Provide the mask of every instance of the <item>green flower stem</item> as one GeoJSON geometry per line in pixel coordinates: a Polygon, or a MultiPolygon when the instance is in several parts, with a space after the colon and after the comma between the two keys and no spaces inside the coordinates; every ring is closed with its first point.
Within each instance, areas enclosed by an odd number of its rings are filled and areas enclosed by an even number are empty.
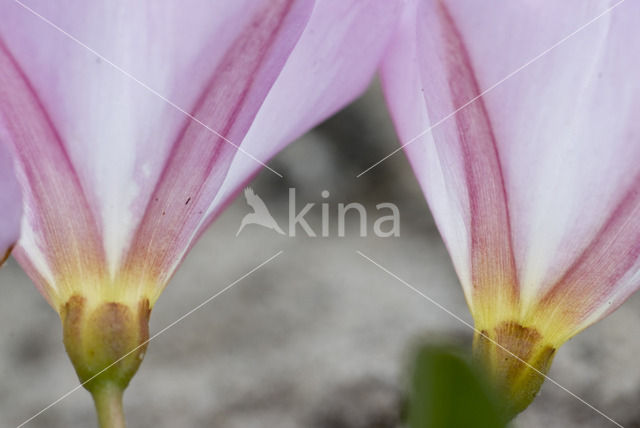
{"type": "Polygon", "coordinates": [[[92,395],[94,400],[100,428],[124,428],[126,427],[123,409],[123,389],[111,382],[105,382],[92,387],[92,395]]]}

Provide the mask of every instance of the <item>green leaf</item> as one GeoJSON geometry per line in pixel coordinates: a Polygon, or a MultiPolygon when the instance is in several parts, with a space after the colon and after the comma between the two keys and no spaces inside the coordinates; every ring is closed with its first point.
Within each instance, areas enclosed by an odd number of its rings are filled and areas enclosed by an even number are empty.
{"type": "Polygon", "coordinates": [[[419,350],[412,377],[412,384],[408,406],[408,424],[410,428],[504,428],[508,425],[500,410],[496,397],[482,376],[463,358],[450,348],[426,346],[419,350]]]}

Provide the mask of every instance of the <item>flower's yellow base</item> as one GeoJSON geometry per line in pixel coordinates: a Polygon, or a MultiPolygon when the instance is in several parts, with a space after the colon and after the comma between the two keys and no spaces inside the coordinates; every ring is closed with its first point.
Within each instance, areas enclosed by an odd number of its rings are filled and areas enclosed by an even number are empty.
{"type": "Polygon", "coordinates": [[[149,301],[145,299],[135,304],[108,301],[94,302],[79,295],[74,295],[59,309],[63,327],[64,345],[80,380],[85,388],[93,395],[101,427],[124,427],[124,420],[121,405],[122,394],[141,363],[145,353],[149,336],[148,325],[150,313],[149,301]]]}
{"type": "Polygon", "coordinates": [[[483,366],[502,397],[505,407],[504,411],[510,419],[528,407],[537,394],[551,365],[556,348],[548,344],[544,337],[533,327],[524,327],[517,322],[507,321],[497,324],[494,328],[478,330],[474,337],[473,349],[474,359],[483,366]]]}

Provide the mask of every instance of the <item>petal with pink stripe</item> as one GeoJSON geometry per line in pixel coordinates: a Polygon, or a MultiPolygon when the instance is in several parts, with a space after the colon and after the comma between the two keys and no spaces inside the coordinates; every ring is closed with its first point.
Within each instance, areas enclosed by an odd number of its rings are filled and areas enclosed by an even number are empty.
{"type": "Polygon", "coordinates": [[[425,193],[458,272],[474,315],[478,314],[479,295],[485,295],[488,307],[479,310],[489,316],[492,309],[531,323],[547,318],[560,343],[620,305],[640,284],[639,233],[637,186],[640,173],[640,123],[635,119],[640,111],[639,50],[625,49],[640,37],[632,17],[640,13],[639,4],[626,2],[607,13],[609,2],[508,3],[496,8],[468,0],[419,0],[412,4],[419,12],[408,13],[384,64],[382,74],[386,95],[401,139],[405,142],[438,124],[405,149],[425,193]],[[516,305],[500,309],[500,295],[514,295],[516,305]]]}

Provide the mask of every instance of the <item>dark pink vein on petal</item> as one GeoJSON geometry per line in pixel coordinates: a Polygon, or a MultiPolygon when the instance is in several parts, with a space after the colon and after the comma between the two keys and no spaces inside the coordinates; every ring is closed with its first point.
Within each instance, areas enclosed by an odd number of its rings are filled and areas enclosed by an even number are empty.
{"type": "MultiPolygon", "coordinates": [[[[172,273],[173,269],[183,256],[223,181],[236,151],[235,147],[212,133],[195,121],[187,121],[171,152],[124,263],[125,281],[154,281],[160,289],[172,273]]],[[[215,70],[208,85],[192,111],[192,115],[238,145],[242,141],[269,90],[275,81],[301,33],[310,13],[312,3],[289,0],[267,1],[232,44],[215,70]]]]}
{"type": "MultiPolygon", "coordinates": [[[[511,239],[511,229],[506,191],[502,169],[495,138],[488,113],[483,98],[479,99],[463,108],[454,116],[462,154],[470,204],[472,275],[474,293],[490,296],[506,295],[513,299],[518,297],[518,283],[511,239]]],[[[448,70],[448,84],[454,108],[459,108],[478,96],[480,91],[473,67],[463,40],[444,2],[440,1],[438,9],[445,52],[443,56],[448,70]]]]}
{"type": "MultiPolygon", "coordinates": [[[[38,245],[43,251],[58,287],[64,287],[67,282],[93,278],[104,274],[105,260],[99,229],[81,187],[80,182],[63,144],[51,120],[27,77],[2,41],[0,43],[0,124],[8,133],[9,143],[14,145],[19,161],[19,170],[24,179],[25,204],[29,207],[26,213],[38,239],[38,245]]],[[[27,266],[33,266],[26,253],[19,247],[15,255],[27,266]]],[[[32,270],[33,281],[42,281],[40,274],[32,270]]],[[[38,283],[41,290],[44,284],[38,283]]]]}
{"type": "MultiPolygon", "coordinates": [[[[637,262],[640,257],[640,174],[637,174],[631,186],[614,209],[611,215],[588,246],[565,273],[549,290],[541,300],[540,304],[551,310],[559,308],[563,311],[556,315],[568,318],[578,323],[607,302],[615,291],[619,282],[637,262]]],[[[635,284],[636,289],[640,284],[635,284]]]]}

